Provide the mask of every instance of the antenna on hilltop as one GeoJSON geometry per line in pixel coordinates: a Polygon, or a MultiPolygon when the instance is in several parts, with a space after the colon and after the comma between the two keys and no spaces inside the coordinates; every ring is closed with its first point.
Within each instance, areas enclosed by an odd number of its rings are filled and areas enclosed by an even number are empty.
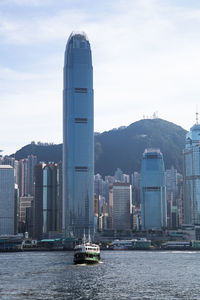
{"type": "Polygon", "coordinates": [[[198,124],[198,105],[196,105],[196,124],[198,124]]]}

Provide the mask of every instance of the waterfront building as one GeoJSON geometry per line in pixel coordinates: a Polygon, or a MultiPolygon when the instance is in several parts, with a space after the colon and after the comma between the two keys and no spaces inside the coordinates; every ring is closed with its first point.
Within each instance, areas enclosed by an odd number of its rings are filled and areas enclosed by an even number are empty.
{"type": "Polygon", "coordinates": [[[26,231],[24,232],[28,232],[28,236],[31,237],[35,236],[34,235],[34,200],[31,204],[31,206],[26,208],[26,219],[25,226],[26,224],[25,229],[26,231]]]}
{"type": "Polygon", "coordinates": [[[177,228],[178,226],[178,218],[177,199],[177,170],[172,167],[171,168],[171,169],[165,171],[166,187],[166,193],[167,213],[167,227],[170,228],[177,228]]]}
{"type": "Polygon", "coordinates": [[[131,176],[132,192],[132,202],[134,206],[138,209],[139,209],[141,205],[140,196],[140,173],[136,172],[134,172],[131,176]]]}
{"type": "Polygon", "coordinates": [[[137,207],[133,206],[132,215],[132,228],[135,230],[140,230],[141,228],[141,209],[139,208],[135,208],[137,207]]]}
{"type": "Polygon", "coordinates": [[[177,205],[178,203],[178,223],[179,227],[184,223],[183,214],[183,210],[184,212],[183,207],[183,175],[179,173],[178,172],[177,177],[178,194],[177,205]]]}
{"type": "Polygon", "coordinates": [[[176,169],[172,166],[171,169],[166,170],[165,174],[166,180],[166,192],[167,212],[167,227],[170,228],[178,228],[179,226],[179,222],[180,218],[179,215],[181,212],[180,208],[182,193],[181,185],[182,181],[182,175],[178,173],[176,169]]]}
{"type": "Polygon", "coordinates": [[[56,232],[60,234],[62,229],[60,226],[60,221],[62,218],[62,213],[60,189],[61,182],[60,173],[60,165],[54,164],[50,164],[46,165],[43,169],[43,236],[56,235],[56,232]]]}
{"type": "Polygon", "coordinates": [[[165,175],[163,156],[159,149],[146,149],[143,155],[141,170],[141,206],[142,228],[143,230],[154,229],[160,229],[166,226],[166,198],[165,175]]]}
{"type": "Polygon", "coordinates": [[[18,233],[18,229],[19,215],[19,189],[17,184],[15,182],[14,187],[15,187],[14,192],[14,234],[17,234],[18,233]]]}
{"type": "Polygon", "coordinates": [[[29,155],[28,157],[19,161],[19,183],[18,181],[19,187],[20,197],[29,196],[29,195],[34,196],[34,166],[36,165],[37,161],[37,157],[32,155],[29,155]]]}
{"type": "Polygon", "coordinates": [[[20,165],[18,160],[15,160],[14,167],[14,176],[15,184],[17,184],[19,190],[19,185],[20,171],[20,165]]]}
{"type": "Polygon", "coordinates": [[[9,165],[0,165],[0,235],[6,235],[8,234],[13,235],[15,230],[15,219],[14,215],[15,211],[15,196],[14,175],[14,168],[9,165]]]}
{"type": "Polygon", "coordinates": [[[89,41],[85,33],[72,33],[68,40],[65,53],[64,72],[63,107],[63,236],[68,237],[72,236],[82,238],[85,229],[87,235],[89,229],[92,237],[94,230],[94,143],[93,120],[93,72],[91,51],[89,41]]]}
{"type": "Polygon", "coordinates": [[[34,235],[37,239],[53,237],[59,236],[61,233],[62,205],[61,182],[61,164],[56,164],[51,163],[47,164],[39,164],[35,166],[35,192],[34,215],[34,225],[35,233],[34,235]]]}
{"type": "Polygon", "coordinates": [[[34,197],[32,196],[23,196],[25,197],[20,197],[19,200],[19,218],[20,226],[22,229],[18,232],[23,232],[27,231],[26,228],[26,216],[27,208],[29,208],[33,205],[34,197]],[[23,229],[24,228],[24,231],[23,229]]]}
{"type": "Polygon", "coordinates": [[[13,167],[14,169],[15,163],[15,159],[16,158],[12,157],[5,155],[5,156],[1,158],[1,164],[5,165],[9,165],[13,167]]]}
{"type": "Polygon", "coordinates": [[[37,157],[33,155],[28,155],[27,159],[28,161],[28,168],[27,177],[28,175],[27,182],[27,191],[28,195],[30,195],[34,196],[34,167],[37,163],[37,157]]]}
{"type": "Polygon", "coordinates": [[[130,230],[131,228],[131,222],[132,202],[132,188],[130,184],[117,182],[113,184],[113,189],[112,187],[113,193],[112,192],[113,208],[113,229],[116,230],[130,230]]]}
{"type": "Polygon", "coordinates": [[[34,192],[35,196],[33,214],[34,214],[33,225],[33,237],[37,239],[42,239],[43,218],[42,216],[43,204],[43,197],[42,199],[43,193],[43,168],[44,164],[40,163],[42,164],[36,164],[34,168],[34,176],[35,190],[34,192]]]}
{"type": "Polygon", "coordinates": [[[184,197],[183,206],[184,222],[185,224],[200,225],[200,124],[198,124],[198,118],[196,123],[190,130],[186,135],[185,148],[183,153],[184,155],[184,197]]]}
{"type": "Polygon", "coordinates": [[[7,156],[1,157],[0,158],[0,164],[7,165],[9,165],[13,167],[14,169],[14,177],[15,183],[19,185],[19,161],[12,157],[5,155],[7,156]]]}
{"type": "Polygon", "coordinates": [[[27,196],[28,194],[28,160],[26,157],[25,159],[21,159],[19,162],[19,175],[20,173],[19,182],[19,189],[20,197],[27,196]]]}

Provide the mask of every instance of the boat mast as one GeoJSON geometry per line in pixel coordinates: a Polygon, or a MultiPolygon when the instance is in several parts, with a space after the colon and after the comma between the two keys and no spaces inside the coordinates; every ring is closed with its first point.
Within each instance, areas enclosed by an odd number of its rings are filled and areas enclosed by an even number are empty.
{"type": "Polygon", "coordinates": [[[92,243],[91,242],[90,229],[89,227],[88,238],[88,243],[92,243]]]}
{"type": "Polygon", "coordinates": [[[84,228],[84,233],[82,241],[85,246],[86,243],[86,239],[85,230],[84,228]]]}

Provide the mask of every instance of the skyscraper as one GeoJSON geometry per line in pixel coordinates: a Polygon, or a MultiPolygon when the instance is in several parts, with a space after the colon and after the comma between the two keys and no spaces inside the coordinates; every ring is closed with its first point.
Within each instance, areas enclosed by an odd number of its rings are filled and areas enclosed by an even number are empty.
{"type": "Polygon", "coordinates": [[[44,238],[58,237],[61,233],[61,223],[60,221],[62,213],[61,192],[61,168],[62,168],[61,164],[53,164],[55,163],[44,164],[40,163],[35,166],[35,196],[34,211],[35,223],[34,225],[35,235],[33,235],[39,239],[44,238]]]}
{"type": "Polygon", "coordinates": [[[166,193],[165,180],[164,165],[162,153],[158,150],[150,149],[146,149],[143,155],[141,171],[141,203],[142,225],[142,229],[161,229],[162,227],[166,227],[166,193]]]}
{"type": "Polygon", "coordinates": [[[9,165],[0,165],[0,235],[9,234],[14,234],[14,229],[15,225],[14,223],[15,219],[14,214],[15,209],[14,194],[14,168],[9,165]]]}
{"type": "Polygon", "coordinates": [[[94,155],[93,128],[93,71],[90,44],[85,33],[72,33],[68,40],[65,53],[64,72],[63,107],[63,236],[67,237],[72,236],[82,238],[84,229],[87,233],[89,229],[92,236],[94,229],[94,197],[93,193],[94,155]]]}
{"type": "Polygon", "coordinates": [[[186,142],[184,152],[184,199],[183,203],[184,223],[187,224],[200,225],[200,125],[197,120],[196,124],[190,129],[186,136],[186,142]]]}
{"type": "Polygon", "coordinates": [[[131,228],[131,222],[132,202],[132,188],[130,184],[126,183],[117,182],[113,184],[113,229],[118,230],[130,230],[131,228]]]}
{"type": "Polygon", "coordinates": [[[167,213],[167,227],[170,228],[178,228],[179,224],[181,209],[180,211],[182,192],[182,186],[181,188],[182,182],[182,175],[178,173],[176,169],[172,166],[171,169],[166,170],[165,174],[166,180],[166,193],[167,213]]]}

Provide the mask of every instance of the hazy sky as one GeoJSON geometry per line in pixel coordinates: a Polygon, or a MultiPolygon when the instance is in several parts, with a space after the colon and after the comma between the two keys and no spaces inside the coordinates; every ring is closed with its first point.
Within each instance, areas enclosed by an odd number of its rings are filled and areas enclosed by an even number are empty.
{"type": "Polygon", "coordinates": [[[200,99],[200,1],[196,0],[89,0],[0,0],[0,142],[0,149],[4,150],[4,154],[10,154],[34,140],[36,141],[62,143],[62,92],[63,84],[62,77],[64,53],[65,47],[68,37],[73,30],[85,31],[89,38],[92,50],[94,75],[95,130],[100,132],[124,125],[128,125],[146,116],[150,117],[157,111],[159,117],[175,123],[188,130],[195,122],[195,112],[200,99]]]}

